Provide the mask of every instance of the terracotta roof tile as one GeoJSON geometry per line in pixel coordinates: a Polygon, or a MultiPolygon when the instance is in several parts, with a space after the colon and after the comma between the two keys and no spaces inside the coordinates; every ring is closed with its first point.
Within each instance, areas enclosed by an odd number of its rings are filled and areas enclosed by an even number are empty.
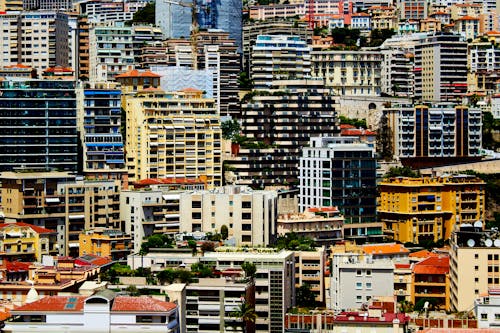
{"type": "Polygon", "coordinates": [[[449,256],[438,256],[436,257],[430,257],[414,265],[413,272],[415,274],[447,274],[450,268],[449,263],[449,256]]]}
{"type": "Polygon", "coordinates": [[[409,250],[404,247],[404,245],[395,243],[389,243],[387,244],[382,244],[364,245],[363,247],[363,251],[367,254],[388,254],[405,253],[409,253],[409,250]]]}
{"type": "Polygon", "coordinates": [[[177,308],[175,303],[161,301],[156,299],[145,296],[138,297],[124,296],[117,296],[113,302],[112,311],[125,312],[167,312],[177,308]]]}
{"type": "Polygon", "coordinates": [[[5,312],[0,312],[0,321],[4,321],[9,318],[11,317],[11,315],[8,309],[7,308],[5,312]]]}
{"type": "Polygon", "coordinates": [[[115,76],[115,78],[119,78],[138,77],[143,77],[158,78],[162,76],[148,70],[141,72],[135,69],[115,76]]]}
{"type": "Polygon", "coordinates": [[[19,312],[37,312],[41,311],[50,312],[59,312],[63,311],[74,312],[82,311],[84,302],[86,298],[85,296],[49,296],[41,299],[32,303],[26,304],[17,308],[12,311],[19,312]]]}
{"type": "Polygon", "coordinates": [[[14,261],[15,262],[5,261],[5,267],[8,272],[12,272],[29,271],[29,267],[31,266],[31,263],[20,262],[14,261]]]}
{"type": "Polygon", "coordinates": [[[4,223],[0,224],[0,229],[2,229],[10,226],[27,227],[31,228],[31,229],[40,234],[51,233],[56,233],[56,231],[37,226],[22,222],[17,222],[15,223],[4,223]]]}
{"type": "Polygon", "coordinates": [[[438,256],[438,254],[431,252],[427,250],[419,250],[421,251],[417,251],[410,254],[409,257],[414,258],[426,258],[431,257],[438,256]]]}

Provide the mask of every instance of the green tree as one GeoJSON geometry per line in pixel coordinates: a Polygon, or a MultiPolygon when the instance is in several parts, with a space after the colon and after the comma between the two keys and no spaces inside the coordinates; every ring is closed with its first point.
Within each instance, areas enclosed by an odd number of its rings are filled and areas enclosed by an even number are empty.
{"type": "Polygon", "coordinates": [[[482,118],[482,140],[484,148],[489,149],[495,150],[500,148],[500,143],[494,139],[493,132],[496,131],[500,131],[500,120],[495,120],[491,112],[484,112],[482,118]]]}
{"type": "Polygon", "coordinates": [[[197,251],[197,244],[195,240],[188,240],[188,247],[192,249],[192,254],[195,255],[196,255],[197,251]]]}
{"type": "Polygon", "coordinates": [[[215,250],[215,244],[213,242],[209,241],[206,241],[202,243],[200,247],[201,251],[203,254],[207,252],[214,252],[215,250]]]}
{"type": "Polygon", "coordinates": [[[146,5],[146,6],[134,13],[133,18],[129,23],[133,24],[136,23],[140,23],[155,24],[155,4],[156,3],[152,2],[146,5]]]}
{"type": "Polygon", "coordinates": [[[244,71],[241,71],[239,75],[238,82],[240,89],[246,90],[248,89],[252,89],[253,85],[252,81],[249,76],[248,72],[244,71]]]}
{"type": "Polygon", "coordinates": [[[129,293],[130,296],[140,296],[140,293],[138,289],[135,285],[130,285],[124,290],[129,293]]]}
{"type": "Polygon", "coordinates": [[[189,284],[190,283],[193,281],[193,273],[189,271],[185,270],[177,270],[177,277],[180,282],[183,283],[189,284]]]}
{"type": "Polygon", "coordinates": [[[204,278],[213,277],[213,268],[207,265],[198,262],[191,265],[191,272],[196,276],[200,278],[204,278]]]}
{"type": "Polygon", "coordinates": [[[250,305],[245,301],[246,302],[241,303],[236,310],[231,313],[231,317],[237,318],[241,320],[241,324],[242,326],[243,332],[247,332],[248,329],[251,324],[254,324],[257,318],[257,315],[254,307],[250,305]]]}
{"type": "Polygon", "coordinates": [[[162,285],[166,283],[171,284],[175,281],[177,274],[173,269],[167,268],[158,273],[157,274],[157,278],[160,284],[162,284],[162,285]]]}
{"type": "Polygon", "coordinates": [[[220,232],[221,234],[222,239],[225,240],[228,238],[229,232],[228,227],[226,225],[222,225],[221,228],[220,232]]]}
{"type": "Polygon", "coordinates": [[[250,279],[254,279],[256,274],[257,268],[255,264],[251,262],[244,262],[241,266],[241,267],[245,273],[245,277],[249,278],[250,279]]]}
{"type": "Polygon", "coordinates": [[[237,135],[239,135],[241,128],[239,122],[235,119],[231,119],[233,120],[228,120],[221,123],[222,137],[226,140],[230,140],[234,142],[235,142],[237,135]]]}
{"type": "Polygon", "coordinates": [[[384,113],[380,119],[379,124],[377,131],[377,140],[376,138],[377,146],[377,151],[380,152],[380,157],[386,161],[389,161],[393,159],[393,150],[392,135],[392,131],[389,125],[387,115],[384,113]]]}
{"type": "Polygon", "coordinates": [[[313,239],[307,237],[299,236],[296,233],[292,232],[291,233],[287,233],[278,237],[276,243],[276,248],[280,250],[282,249],[291,250],[310,251],[314,250],[315,244],[313,239]]]}
{"type": "Polygon", "coordinates": [[[342,44],[348,46],[356,46],[357,42],[360,37],[360,30],[358,29],[340,28],[334,28],[331,33],[333,40],[335,44],[342,44]]]}
{"type": "Polygon", "coordinates": [[[297,306],[302,307],[310,308],[316,306],[316,297],[314,293],[312,292],[311,287],[309,284],[306,283],[297,288],[296,293],[296,302],[297,306]]]}
{"type": "Polygon", "coordinates": [[[384,178],[403,177],[416,178],[420,177],[420,175],[418,171],[414,171],[409,167],[391,167],[388,171],[384,176],[384,178]]]}
{"type": "Polygon", "coordinates": [[[413,308],[414,308],[413,303],[409,301],[404,300],[400,302],[399,303],[399,308],[400,312],[405,313],[409,313],[414,311],[413,308]]]}

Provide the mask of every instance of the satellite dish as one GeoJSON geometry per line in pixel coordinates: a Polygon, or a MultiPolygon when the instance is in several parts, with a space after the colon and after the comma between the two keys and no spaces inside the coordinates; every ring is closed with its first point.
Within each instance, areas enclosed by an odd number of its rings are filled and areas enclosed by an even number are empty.
{"type": "Polygon", "coordinates": [[[496,239],[494,242],[494,246],[496,247],[500,247],[500,239],[496,239]]]}
{"type": "Polygon", "coordinates": [[[480,220],[479,220],[475,222],[473,226],[476,228],[478,228],[482,229],[483,225],[482,221],[480,220]]]}
{"type": "Polygon", "coordinates": [[[493,241],[490,239],[486,239],[484,243],[486,247],[491,247],[493,245],[493,241]]]}
{"type": "Polygon", "coordinates": [[[475,242],[474,239],[469,239],[467,242],[467,246],[469,247],[473,247],[475,246],[475,242]]]}

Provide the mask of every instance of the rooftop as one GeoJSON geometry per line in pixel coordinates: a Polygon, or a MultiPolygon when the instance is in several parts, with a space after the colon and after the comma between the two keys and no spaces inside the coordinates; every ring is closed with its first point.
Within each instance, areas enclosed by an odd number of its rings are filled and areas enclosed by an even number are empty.
{"type": "Polygon", "coordinates": [[[449,256],[441,256],[439,257],[430,257],[414,265],[413,272],[415,274],[446,274],[450,271],[449,260],[449,256]]]}
{"type": "Polygon", "coordinates": [[[409,253],[409,250],[404,247],[404,245],[395,243],[389,243],[387,244],[373,244],[365,245],[363,246],[363,250],[366,254],[383,255],[394,254],[409,253]]]}

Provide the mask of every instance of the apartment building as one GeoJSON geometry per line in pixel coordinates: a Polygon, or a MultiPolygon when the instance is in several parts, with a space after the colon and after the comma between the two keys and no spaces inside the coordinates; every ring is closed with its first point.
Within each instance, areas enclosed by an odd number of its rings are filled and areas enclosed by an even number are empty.
{"type": "Polygon", "coordinates": [[[395,263],[394,276],[394,294],[397,303],[404,302],[404,301],[409,302],[411,301],[413,281],[412,278],[412,269],[411,264],[407,263],[395,263]]]}
{"type": "Polygon", "coordinates": [[[293,21],[286,20],[279,18],[272,18],[262,21],[257,21],[244,24],[243,29],[243,66],[246,71],[249,71],[252,57],[253,57],[252,50],[256,43],[258,35],[283,35],[296,36],[308,43],[309,45],[312,37],[312,29],[308,27],[307,22],[293,21]]]}
{"type": "Polygon", "coordinates": [[[90,24],[87,17],[83,16],[79,16],[77,20],[77,29],[78,33],[76,42],[75,42],[77,51],[78,50],[76,58],[76,64],[75,68],[76,72],[76,77],[83,81],[88,81],[90,77],[90,39],[89,35],[90,29],[90,24]]]}
{"type": "Polygon", "coordinates": [[[379,218],[384,224],[384,232],[395,240],[403,243],[408,242],[418,243],[427,240],[436,241],[450,238],[455,224],[466,223],[473,223],[478,220],[484,220],[485,209],[484,182],[474,176],[458,175],[453,176],[412,178],[401,177],[386,179],[379,184],[380,195],[378,212],[379,218]]]}
{"type": "Polygon", "coordinates": [[[397,28],[398,19],[396,11],[396,7],[392,6],[386,6],[388,7],[380,6],[375,6],[368,8],[368,12],[371,16],[371,29],[387,29],[396,30],[397,28]]]}
{"type": "MultiPolygon", "coordinates": [[[[201,176],[206,178],[207,184],[211,188],[221,185],[222,178],[221,161],[221,133],[219,116],[215,108],[214,100],[202,97],[203,92],[192,88],[187,88],[177,92],[165,92],[158,90],[150,89],[125,97],[126,102],[122,104],[126,113],[127,135],[126,142],[128,177],[130,182],[151,178],[180,178],[197,179],[201,176]]],[[[125,73],[119,77],[126,80],[130,73],[125,73]]]]}
{"type": "Polygon", "coordinates": [[[354,137],[324,137],[320,138],[311,138],[309,146],[303,148],[299,166],[299,210],[303,211],[310,207],[320,207],[337,206],[344,216],[346,224],[355,223],[374,222],[376,214],[376,162],[373,148],[365,144],[358,143],[354,137]]]}
{"type": "Polygon", "coordinates": [[[135,297],[131,296],[118,296],[110,290],[102,290],[91,296],[49,296],[17,308],[12,315],[19,319],[8,322],[8,331],[13,332],[25,332],[35,330],[41,331],[48,330],[56,331],[67,330],[74,332],[78,331],[121,332],[130,330],[132,332],[176,332],[178,325],[178,312],[176,303],[167,302],[144,296],[135,297]]]}
{"type": "Polygon", "coordinates": [[[309,207],[302,213],[288,213],[279,215],[277,221],[277,234],[282,235],[294,232],[296,235],[315,239],[316,244],[328,246],[334,242],[344,238],[343,232],[344,218],[340,211],[337,207],[309,207]]]}
{"type": "Polygon", "coordinates": [[[35,226],[28,224],[19,222],[17,223],[4,223],[0,224],[0,239],[2,240],[0,246],[0,258],[12,261],[20,260],[25,261],[41,261],[43,255],[53,255],[58,253],[56,245],[57,233],[53,230],[35,226]]]}
{"type": "Polygon", "coordinates": [[[241,329],[245,332],[251,332],[255,331],[255,323],[249,322],[245,325],[240,318],[235,318],[233,314],[244,303],[251,307],[255,307],[255,287],[252,283],[237,279],[233,280],[224,278],[200,278],[197,283],[186,285],[186,332],[210,332],[217,333],[226,330],[227,327],[232,327],[234,331],[241,329]]]}
{"type": "Polygon", "coordinates": [[[259,35],[252,49],[252,54],[250,72],[250,76],[253,82],[254,88],[260,90],[270,89],[274,80],[296,80],[307,79],[311,74],[311,64],[310,49],[306,42],[302,40],[297,36],[275,35],[259,35]]]}
{"type": "Polygon", "coordinates": [[[320,304],[325,304],[325,275],[328,268],[327,265],[325,246],[319,247],[314,251],[294,251],[295,261],[295,287],[296,289],[306,284],[310,286],[310,290],[316,295],[316,301],[320,304]]]}
{"type": "Polygon", "coordinates": [[[461,35],[439,33],[430,34],[420,43],[415,46],[415,97],[423,101],[429,101],[433,102],[442,101],[458,101],[467,91],[467,44],[461,35]]]}
{"type": "Polygon", "coordinates": [[[352,253],[345,253],[343,254],[334,254],[332,260],[332,276],[330,284],[330,293],[332,300],[331,308],[335,310],[347,311],[351,310],[360,309],[373,298],[379,296],[394,296],[394,285],[386,282],[394,280],[394,263],[390,260],[373,260],[372,258],[352,253]]]}
{"type": "Polygon", "coordinates": [[[229,249],[219,247],[217,252],[204,253],[204,257],[200,258],[201,262],[215,266],[216,269],[223,271],[229,269],[241,269],[241,264],[245,262],[250,262],[256,265],[257,269],[255,280],[255,309],[257,316],[255,324],[255,332],[260,333],[282,333],[284,325],[285,315],[288,309],[294,305],[295,295],[295,279],[294,256],[293,252],[289,251],[285,251],[275,252],[271,249],[254,250],[250,252],[244,252],[243,249],[229,249]]]}
{"type": "Polygon", "coordinates": [[[73,171],[77,171],[77,115],[75,91],[75,82],[67,80],[36,80],[28,78],[2,80],[0,87],[0,112],[2,116],[0,120],[0,155],[2,159],[1,171],[12,170],[16,168],[50,168],[73,171]]]}
{"type": "Polygon", "coordinates": [[[78,238],[81,231],[97,227],[109,227],[121,229],[119,217],[119,197],[120,185],[119,181],[86,181],[66,172],[2,172],[0,176],[2,185],[0,193],[5,222],[25,222],[31,225],[43,227],[57,232],[57,248],[60,255],[78,254],[78,238]]]}
{"type": "Polygon", "coordinates": [[[413,59],[411,54],[408,49],[398,48],[391,48],[389,49],[382,49],[381,51],[383,58],[381,66],[381,80],[380,82],[381,92],[390,95],[404,97],[412,97],[414,93],[414,86],[413,59]]]}
{"type": "Polygon", "coordinates": [[[134,254],[140,250],[143,239],[154,234],[162,234],[166,233],[171,234],[179,232],[180,222],[180,212],[179,205],[180,195],[182,191],[204,190],[206,187],[206,182],[202,179],[195,180],[183,179],[150,179],[134,184],[135,190],[122,190],[120,197],[120,218],[125,227],[125,232],[132,236],[134,254]]]}
{"type": "Polygon", "coordinates": [[[414,304],[422,300],[434,299],[435,303],[435,307],[449,311],[450,309],[450,258],[447,256],[432,256],[415,264],[412,269],[412,279],[413,281],[411,302],[414,304]]]}
{"type": "Polygon", "coordinates": [[[254,191],[245,186],[226,186],[207,191],[199,191],[180,193],[180,232],[220,232],[223,225],[229,229],[229,239],[234,239],[234,243],[238,246],[266,246],[273,244],[276,236],[277,198],[277,191],[254,191]]]}
{"type": "Polygon", "coordinates": [[[480,31],[480,25],[481,23],[478,17],[467,16],[463,16],[456,19],[454,23],[455,24],[454,28],[456,33],[460,34],[465,40],[476,39],[482,31],[480,31]]]}
{"type": "Polygon", "coordinates": [[[488,42],[474,42],[469,44],[468,53],[468,66],[470,70],[468,74],[468,84],[470,87],[470,91],[482,91],[491,94],[496,92],[496,76],[500,71],[500,49],[497,48],[492,44],[488,42]]]}
{"type": "Polygon", "coordinates": [[[113,260],[120,260],[126,258],[130,254],[132,242],[131,241],[131,236],[124,233],[120,230],[100,228],[93,228],[95,229],[82,231],[79,236],[79,255],[82,256],[89,254],[109,258],[113,260]]]}
{"type": "Polygon", "coordinates": [[[498,328],[500,317],[499,319],[500,303],[500,292],[497,288],[493,289],[488,289],[487,294],[481,295],[475,299],[474,306],[474,313],[476,318],[481,319],[478,322],[478,328],[498,328]]]}
{"type": "Polygon", "coordinates": [[[390,140],[392,144],[394,155],[399,157],[403,164],[432,166],[452,161],[474,160],[480,158],[480,150],[482,138],[481,133],[481,110],[477,108],[459,105],[443,104],[427,105],[396,105],[383,111],[387,121],[387,127],[390,131],[390,140]]]}
{"type": "Polygon", "coordinates": [[[89,80],[92,82],[98,82],[113,81],[114,77],[120,74],[134,69],[134,62],[133,35],[132,28],[125,26],[123,22],[118,22],[107,26],[102,25],[98,26],[94,26],[89,29],[89,80]]]}
{"type": "Polygon", "coordinates": [[[272,95],[256,93],[243,104],[242,121],[242,131],[248,139],[248,143],[242,143],[236,156],[230,159],[227,163],[237,177],[237,183],[258,188],[274,184],[294,184],[298,182],[298,170],[301,147],[307,145],[310,137],[322,135],[327,136],[332,136],[339,133],[336,108],[339,102],[336,97],[329,95],[329,90],[324,88],[320,80],[291,80],[287,81],[275,81],[272,95]]]}
{"type": "Polygon", "coordinates": [[[427,10],[428,2],[421,0],[397,0],[397,6],[399,10],[399,15],[401,20],[418,20],[427,18],[428,8],[427,10]]]}
{"type": "Polygon", "coordinates": [[[311,73],[312,77],[319,78],[324,80],[325,87],[332,89],[334,93],[338,95],[355,96],[376,96],[380,95],[381,89],[381,66],[383,58],[379,51],[367,51],[363,50],[357,51],[337,50],[313,50],[311,53],[311,73]]]}
{"type": "Polygon", "coordinates": [[[79,113],[80,137],[83,144],[83,174],[89,179],[119,179],[123,181],[125,186],[127,185],[126,178],[126,173],[123,138],[121,132],[121,92],[116,85],[105,83],[99,84],[89,84],[84,86],[84,88],[79,90],[79,113]]]}
{"type": "Polygon", "coordinates": [[[450,296],[450,303],[452,311],[468,311],[473,308],[475,299],[488,293],[488,290],[496,289],[500,283],[500,255],[499,250],[500,244],[499,237],[500,235],[497,229],[489,230],[484,230],[482,223],[477,222],[473,224],[469,223],[463,223],[457,226],[452,235],[450,242],[450,296]]]}

